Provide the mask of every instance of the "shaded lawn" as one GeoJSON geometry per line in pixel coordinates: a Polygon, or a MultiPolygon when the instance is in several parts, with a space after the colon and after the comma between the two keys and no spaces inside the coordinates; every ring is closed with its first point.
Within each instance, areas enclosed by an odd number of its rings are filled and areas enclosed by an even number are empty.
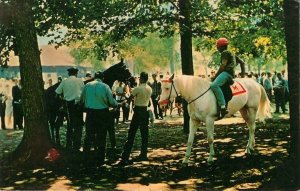
{"type": "MultiPolygon", "coordinates": [[[[215,132],[215,146],[216,156],[213,165],[208,165],[206,161],[208,156],[208,146],[204,129],[199,129],[196,136],[191,158],[192,163],[187,167],[182,167],[181,163],[185,153],[187,137],[182,131],[181,123],[170,124],[162,123],[150,128],[149,147],[149,161],[141,162],[135,162],[132,166],[120,167],[113,165],[108,165],[102,168],[95,168],[92,159],[88,160],[81,154],[69,155],[62,160],[49,166],[38,169],[25,168],[21,169],[11,169],[3,168],[0,172],[0,189],[54,189],[65,189],[132,190],[174,190],[233,189],[277,189],[288,188],[292,178],[283,164],[288,161],[289,127],[289,121],[285,119],[272,119],[265,124],[257,123],[256,136],[256,152],[248,157],[244,153],[248,138],[248,130],[244,124],[216,125],[215,132]]],[[[21,131],[1,131],[0,153],[5,153],[14,149],[20,140],[22,135],[21,131]]],[[[108,148],[108,158],[112,164],[121,153],[123,144],[127,137],[128,125],[119,125],[116,130],[117,144],[117,157],[108,148]]],[[[140,147],[140,136],[138,131],[132,155],[137,157],[140,147]]]]}

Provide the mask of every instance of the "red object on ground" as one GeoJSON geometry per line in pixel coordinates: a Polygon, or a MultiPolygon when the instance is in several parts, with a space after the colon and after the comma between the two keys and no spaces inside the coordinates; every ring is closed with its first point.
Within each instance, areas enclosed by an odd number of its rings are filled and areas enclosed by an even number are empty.
{"type": "Polygon", "coordinates": [[[47,160],[51,162],[53,162],[57,160],[60,156],[60,154],[55,148],[51,148],[47,153],[47,157],[45,157],[46,159],[47,160]]]}

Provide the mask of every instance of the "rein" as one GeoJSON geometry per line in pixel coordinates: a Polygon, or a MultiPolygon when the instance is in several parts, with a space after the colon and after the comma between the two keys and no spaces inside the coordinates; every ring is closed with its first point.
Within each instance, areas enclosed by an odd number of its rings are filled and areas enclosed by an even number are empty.
{"type": "Polygon", "coordinates": [[[188,103],[189,104],[190,104],[195,101],[201,97],[211,89],[210,86],[206,91],[199,96],[188,103]]]}
{"type": "MultiPolygon", "coordinates": [[[[164,82],[168,82],[171,83],[171,88],[170,93],[167,100],[170,101],[170,99],[173,87],[174,87],[175,93],[176,91],[176,96],[180,96],[179,95],[174,85],[174,84],[173,80],[164,80],[164,82]]],[[[211,88],[210,86],[206,91],[191,101],[187,103],[190,104],[192,103],[201,97],[208,92],[211,88]]]]}

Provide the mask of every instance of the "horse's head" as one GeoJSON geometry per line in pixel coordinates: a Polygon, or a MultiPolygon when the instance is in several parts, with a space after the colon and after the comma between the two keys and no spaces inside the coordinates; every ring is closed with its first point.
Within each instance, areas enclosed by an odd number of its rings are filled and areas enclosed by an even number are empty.
{"type": "Polygon", "coordinates": [[[162,91],[160,97],[159,104],[162,106],[167,105],[170,101],[171,100],[178,96],[178,93],[174,85],[174,80],[173,82],[174,77],[174,73],[169,79],[163,80],[161,81],[161,85],[162,91]]]}
{"type": "Polygon", "coordinates": [[[104,74],[104,82],[108,84],[111,87],[116,80],[121,81],[125,83],[131,85],[129,86],[134,87],[136,84],[135,80],[131,73],[123,61],[119,62],[119,63],[112,66],[103,72],[104,74]]]}

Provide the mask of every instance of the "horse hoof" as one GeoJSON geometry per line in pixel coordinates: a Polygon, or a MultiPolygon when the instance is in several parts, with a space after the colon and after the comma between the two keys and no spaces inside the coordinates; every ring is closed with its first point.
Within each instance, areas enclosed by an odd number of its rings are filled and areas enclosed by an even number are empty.
{"type": "Polygon", "coordinates": [[[209,165],[213,164],[213,158],[211,157],[209,157],[207,161],[208,166],[209,165]]]}
{"type": "Polygon", "coordinates": [[[213,161],[207,161],[207,165],[210,166],[213,164],[213,161]]]}
{"type": "Polygon", "coordinates": [[[183,168],[188,167],[188,163],[182,163],[181,166],[183,168]]]}
{"type": "Polygon", "coordinates": [[[250,148],[246,148],[245,153],[245,154],[250,155],[252,155],[253,154],[255,150],[250,148]]]}

